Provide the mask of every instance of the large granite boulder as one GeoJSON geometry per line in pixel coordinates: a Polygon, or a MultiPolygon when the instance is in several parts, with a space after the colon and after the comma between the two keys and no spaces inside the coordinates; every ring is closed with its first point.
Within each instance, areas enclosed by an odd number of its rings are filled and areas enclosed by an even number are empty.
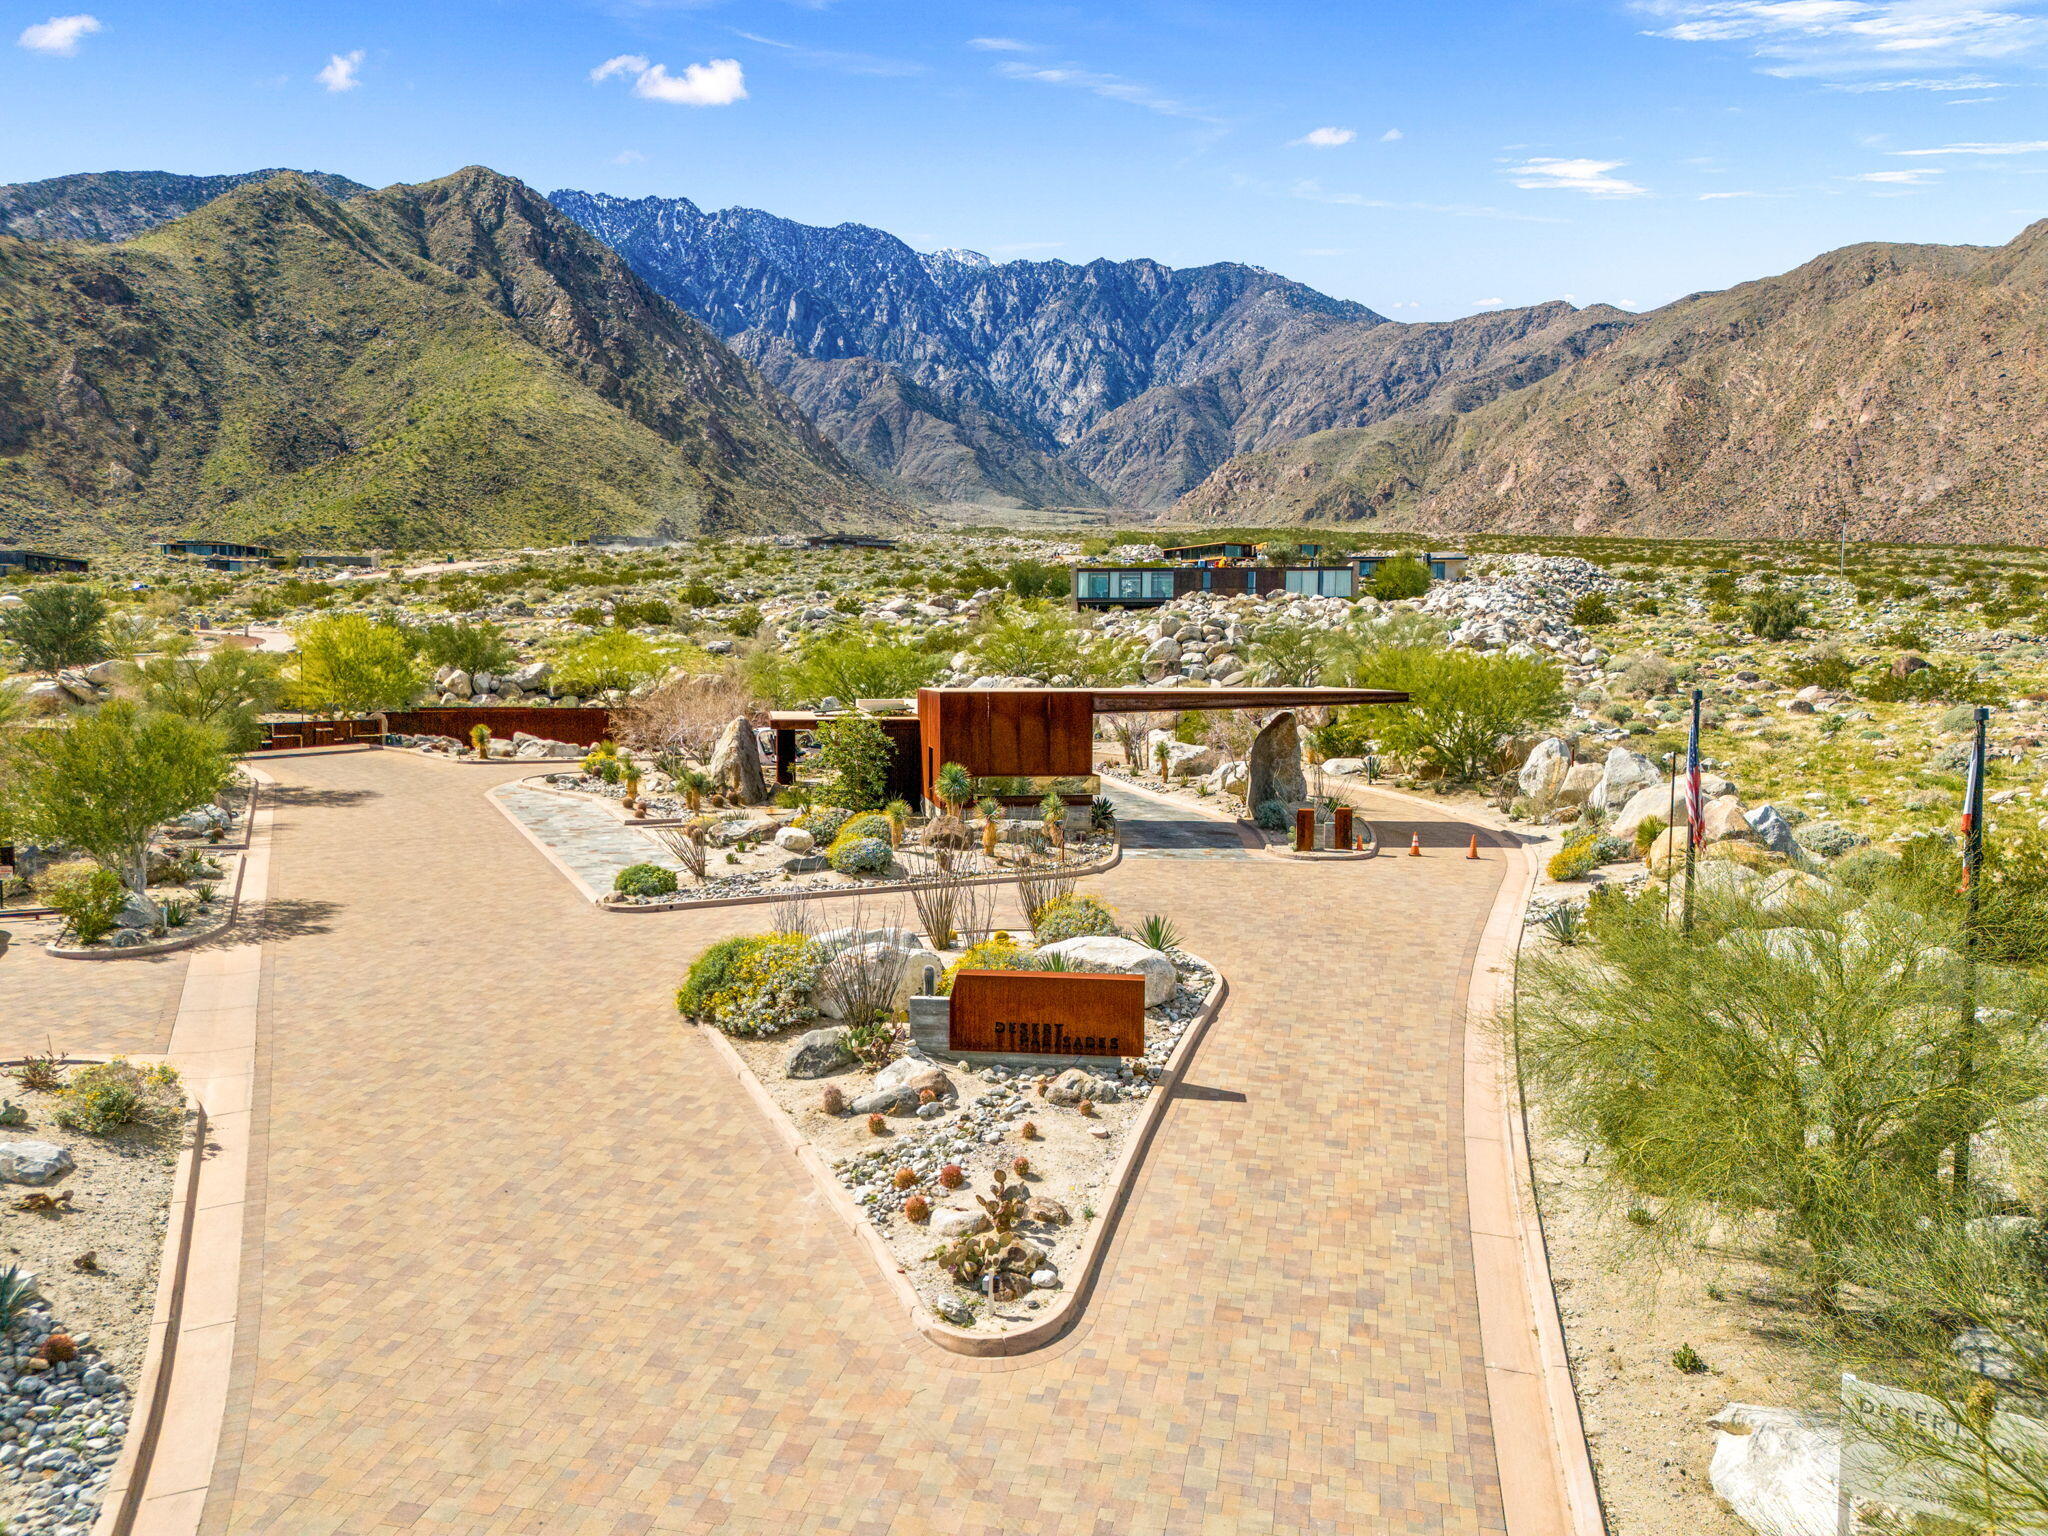
{"type": "MultiPolygon", "coordinates": [[[[1672,820],[1675,805],[1676,820],[1683,822],[1686,804],[1683,776],[1673,780],[1660,780],[1632,794],[1608,830],[1613,836],[1632,839],[1637,828],[1645,818],[1653,815],[1660,820],[1672,820]]],[[[1702,797],[1707,798],[1733,793],[1734,785],[1719,774],[1702,772],[1702,797]]]]}
{"type": "Polygon", "coordinates": [[[1296,717],[1292,710],[1283,710],[1274,714],[1259,731],[1252,744],[1247,761],[1246,801],[1254,809],[1270,800],[1293,806],[1306,800],[1308,792],[1301,761],[1301,749],[1296,717]]]}
{"type": "Polygon", "coordinates": [[[1178,973],[1169,957],[1134,940],[1112,936],[1083,936],[1043,946],[1036,953],[1063,956],[1074,969],[1094,973],[1137,973],[1145,977],[1145,1003],[1148,1008],[1160,1005],[1172,998],[1178,985],[1178,973]]]}
{"type": "Polygon", "coordinates": [[[766,802],[768,795],[758,740],[751,723],[742,716],[728,723],[715,745],[708,767],[709,774],[715,783],[729,790],[745,804],[756,805],[766,802]]]}
{"type": "Polygon", "coordinates": [[[1707,843],[1735,840],[1761,842],[1744,812],[1738,797],[1728,793],[1707,800],[1702,807],[1702,840],[1707,843]]]}
{"type": "Polygon", "coordinates": [[[1602,767],[1602,779],[1588,797],[1586,804],[1596,812],[1605,813],[1610,809],[1626,806],[1631,798],[1644,789],[1662,782],[1661,770],[1647,756],[1618,745],[1610,750],[1602,767]]]}
{"type": "Polygon", "coordinates": [[[792,1049],[786,1063],[786,1075],[793,1078],[806,1079],[823,1077],[848,1069],[854,1064],[855,1058],[847,1043],[848,1029],[844,1026],[833,1026],[810,1031],[800,1037],[792,1049]]]}
{"type": "Polygon", "coordinates": [[[1762,805],[1746,813],[1751,829],[1764,845],[1774,852],[1796,859],[1803,854],[1787,818],[1774,806],[1762,805]]]}
{"type": "Polygon", "coordinates": [[[1537,742],[1524,761],[1518,773],[1518,786],[1522,795],[1534,800],[1555,802],[1572,764],[1572,747],[1562,737],[1548,736],[1537,742]]]}

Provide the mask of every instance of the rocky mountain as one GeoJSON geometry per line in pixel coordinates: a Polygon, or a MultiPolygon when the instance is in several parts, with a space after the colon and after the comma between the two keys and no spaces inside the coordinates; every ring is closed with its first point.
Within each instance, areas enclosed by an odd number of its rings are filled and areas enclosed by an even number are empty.
{"type": "Polygon", "coordinates": [[[238,186],[187,216],[112,246],[0,239],[0,528],[23,534],[65,533],[70,542],[178,527],[285,544],[465,545],[655,530],[799,528],[856,524],[905,512],[858,473],[791,403],[705,328],[648,288],[617,256],[521,183],[475,166],[439,181],[336,199],[296,172],[238,186]]]}
{"type": "Polygon", "coordinates": [[[1367,518],[1445,528],[1758,536],[1832,536],[1846,522],[1858,538],[2043,541],[2048,528],[2048,284],[2048,220],[2001,247],[1865,244],[1833,252],[1783,275],[1687,298],[1641,318],[1602,348],[1464,413],[1424,406],[1368,428],[1324,431],[1230,461],[1181,501],[1178,516],[1241,524],[1367,518]]]}
{"type": "MultiPolygon", "coordinates": [[[[284,173],[276,169],[211,176],[196,176],[154,171],[81,173],[25,184],[0,186],[0,232],[25,239],[54,240],[121,241],[189,213],[235,188],[284,173]]],[[[329,197],[345,198],[370,189],[345,177],[322,172],[297,172],[329,197]]]]}

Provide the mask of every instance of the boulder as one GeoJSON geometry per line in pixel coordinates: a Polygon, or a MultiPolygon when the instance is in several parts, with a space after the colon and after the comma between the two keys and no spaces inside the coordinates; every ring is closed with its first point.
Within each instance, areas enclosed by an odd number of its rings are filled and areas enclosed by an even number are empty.
{"type": "Polygon", "coordinates": [[[714,747],[708,767],[709,774],[715,783],[731,791],[746,805],[762,804],[768,797],[757,737],[750,721],[739,716],[727,724],[714,747]]]}
{"type": "Polygon", "coordinates": [[[1648,757],[1622,746],[1615,746],[1609,752],[1602,767],[1602,780],[1589,795],[1586,804],[1595,811],[1603,813],[1611,809],[1625,806],[1639,791],[1662,782],[1659,769],[1648,757]]]}
{"type": "Polygon", "coordinates": [[[1834,890],[1832,883],[1798,869],[1783,869],[1764,877],[1757,885],[1755,895],[1758,905],[1768,910],[1774,910],[1825,895],[1834,890]]]}
{"type": "Polygon", "coordinates": [[[1717,1430],[1708,1478],[1715,1493],[1760,1536],[1836,1536],[1839,1524],[1839,1471],[1842,1452],[1841,1431],[1816,1417],[1789,1410],[1730,1403],[1708,1421],[1717,1430]]]}
{"type": "Polygon", "coordinates": [[[830,1018],[840,1017],[841,1001],[837,994],[836,979],[849,970],[863,968],[891,971],[889,1005],[893,1009],[907,1009],[909,998],[922,990],[926,970],[942,976],[946,962],[935,952],[915,943],[907,948],[883,941],[844,946],[831,956],[817,990],[819,1015],[830,1018]]]}
{"type": "Polygon", "coordinates": [[[1890,675],[1896,679],[1903,679],[1918,671],[1929,669],[1931,664],[1923,657],[1916,654],[1906,653],[1894,658],[1890,664],[1890,675]]]}
{"type": "Polygon", "coordinates": [[[115,921],[117,927],[126,929],[153,930],[163,924],[162,910],[145,895],[130,892],[115,921]]]}
{"type": "Polygon", "coordinates": [[[1049,1086],[1045,1096],[1048,1103],[1071,1108],[1083,1101],[1106,1102],[1116,1098],[1116,1087],[1112,1082],[1082,1068],[1069,1068],[1058,1075],[1049,1086]]]}
{"type": "Polygon", "coordinates": [[[1799,857],[1802,851],[1785,816],[1774,806],[1764,805],[1755,808],[1747,813],[1751,829],[1763,844],[1774,852],[1793,858],[1799,857]]]}
{"type": "Polygon", "coordinates": [[[706,841],[713,846],[724,847],[731,846],[745,840],[769,837],[776,829],[777,823],[770,817],[734,815],[715,822],[706,830],[706,841]]]}
{"type": "Polygon", "coordinates": [[[1548,736],[1539,741],[1524,760],[1517,777],[1521,794],[1532,799],[1554,801],[1572,765],[1572,747],[1562,737],[1548,736]]]}
{"type": "Polygon", "coordinates": [[[473,695],[474,689],[471,676],[466,672],[458,668],[450,668],[447,677],[443,680],[441,685],[444,691],[459,698],[468,699],[473,695]]]}
{"type": "Polygon", "coordinates": [[[73,1170],[75,1162],[68,1149],[43,1141],[25,1140],[14,1142],[0,1142],[0,1182],[37,1186],[53,1183],[73,1170]]]}
{"type": "MultiPolygon", "coordinates": [[[[1685,813],[1685,787],[1682,778],[1671,780],[1660,780],[1638,791],[1628,799],[1609,830],[1615,837],[1632,838],[1636,829],[1646,817],[1653,815],[1662,820],[1670,818],[1674,793],[1677,817],[1682,820],[1685,813]]],[[[1732,793],[1735,786],[1720,775],[1702,772],[1702,796],[1711,797],[1732,793]]]]}
{"type": "Polygon", "coordinates": [[[551,675],[550,664],[544,661],[536,661],[517,668],[509,674],[508,681],[524,692],[545,691],[551,675]]]}
{"type": "Polygon", "coordinates": [[[1592,793],[1604,780],[1602,766],[1589,763],[1577,763],[1570,767],[1556,793],[1556,801],[1561,806],[1580,806],[1585,804],[1592,793]]]}
{"type": "MultiPolygon", "coordinates": [[[[1215,771],[1219,762],[1219,754],[1215,748],[1206,744],[1171,741],[1166,748],[1166,776],[1170,779],[1187,779],[1201,777],[1215,771]]],[[[1158,760],[1155,752],[1154,764],[1158,760]]]]}
{"type": "Polygon", "coordinates": [[[933,1237],[950,1239],[965,1235],[976,1234],[990,1230],[991,1218],[983,1211],[942,1208],[932,1211],[928,1226],[933,1237]]]}
{"type": "Polygon", "coordinates": [[[1145,1003],[1148,1008],[1157,1006],[1172,998],[1178,986],[1178,975],[1172,962],[1165,954],[1130,939],[1112,936],[1082,936],[1043,946],[1037,953],[1062,956],[1077,970],[1095,973],[1138,973],[1145,977],[1145,1003]]]}
{"type": "Polygon", "coordinates": [[[848,1069],[854,1064],[855,1058],[847,1043],[848,1030],[844,1025],[812,1030],[801,1036],[792,1049],[786,1063],[786,1075],[793,1078],[820,1078],[848,1069]]]}
{"type": "Polygon", "coordinates": [[[1686,830],[1682,822],[1676,826],[1670,826],[1658,834],[1647,852],[1645,862],[1651,874],[1660,878],[1667,877],[1682,869],[1686,845],[1686,830]]]}
{"type": "Polygon", "coordinates": [[[1325,761],[1322,765],[1323,772],[1333,776],[1348,777],[1364,773],[1366,766],[1365,760],[1360,758],[1333,758],[1325,761]]]}
{"type": "Polygon", "coordinates": [[[63,691],[76,701],[82,703],[95,703],[101,698],[100,691],[81,672],[65,671],[57,674],[56,681],[63,691]]]}
{"type": "Polygon", "coordinates": [[[1738,797],[1730,794],[1707,799],[1702,808],[1702,839],[1706,844],[1732,840],[1761,842],[1743,811],[1738,797]]]}
{"type": "Polygon", "coordinates": [[[922,1102],[922,1092],[930,1088],[940,1101],[955,1098],[956,1089],[948,1073],[927,1059],[914,1056],[899,1058],[879,1073],[871,1090],[853,1101],[849,1107],[852,1114],[914,1114],[922,1102]]]}
{"type": "Polygon", "coordinates": [[[812,832],[789,825],[775,833],[773,840],[777,847],[793,854],[805,854],[810,852],[816,843],[812,832]]]}
{"type": "Polygon", "coordinates": [[[1301,752],[1296,717],[1292,711],[1284,710],[1274,714],[1259,731],[1248,753],[1246,803],[1255,808],[1271,799],[1292,806],[1307,800],[1307,786],[1301,763],[1301,752]]]}
{"type": "Polygon", "coordinates": [[[1247,786],[1249,777],[1247,765],[1241,762],[1227,762],[1220,767],[1204,781],[1216,794],[1237,795],[1242,796],[1247,786]]]}

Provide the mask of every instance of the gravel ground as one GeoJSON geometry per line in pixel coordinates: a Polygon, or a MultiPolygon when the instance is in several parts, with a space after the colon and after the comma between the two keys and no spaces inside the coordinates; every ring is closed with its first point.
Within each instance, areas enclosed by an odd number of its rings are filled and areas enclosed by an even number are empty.
{"type": "Polygon", "coordinates": [[[954,1081],[958,1097],[948,1111],[931,1119],[890,1115],[882,1137],[869,1132],[865,1116],[829,1116],[819,1106],[828,1083],[854,1101],[869,1090],[875,1074],[859,1068],[822,1079],[791,1079],[784,1072],[791,1046],[814,1022],[770,1039],[731,1041],[769,1094],[824,1157],[899,1259],[914,1289],[938,1314],[960,1322],[963,1304],[974,1307],[973,1327],[999,1333],[1033,1322],[1045,1303],[1034,1293],[1007,1303],[991,1303],[958,1287],[929,1258],[944,1237],[902,1215],[902,1204],[911,1193],[925,1196],[937,1221],[945,1211],[975,1212],[1000,1167],[1015,1187],[1014,1159],[1027,1158],[1022,1193],[1056,1202],[1069,1220],[1022,1224],[1018,1234],[1044,1251],[1055,1278],[1046,1289],[1061,1287],[1108,1195],[1107,1180],[1155,1088],[1154,1079],[1215,985],[1214,973],[1199,961],[1175,951],[1182,983],[1173,1000],[1148,1011],[1147,1056],[1143,1065],[1104,1060],[1097,1073],[1108,1083],[1091,1116],[1049,1102],[1038,1092],[1039,1071],[938,1062],[954,1081]],[[950,1162],[965,1175],[959,1188],[946,1189],[937,1175],[950,1162]],[[915,1175],[914,1185],[899,1190],[893,1176],[907,1166],[915,1175]],[[1021,1131],[1028,1121],[1038,1134],[1028,1140],[1021,1131]]]}
{"type": "Polygon", "coordinates": [[[43,1298],[0,1341],[0,1528],[9,1536],[83,1536],[96,1516],[107,1474],[119,1457],[144,1357],[182,1128],[133,1129],[105,1137],[87,1136],[55,1125],[53,1096],[15,1091],[12,1101],[27,1113],[29,1124],[0,1131],[0,1139],[50,1141],[71,1151],[77,1168],[41,1192],[71,1196],[72,1207],[54,1215],[19,1211],[15,1203],[35,1191],[14,1184],[0,1185],[0,1260],[35,1275],[43,1298]],[[77,1360],[37,1370],[27,1364],[52,1332],[67,1333],[77,1344],[77,1360]]]}
{"type": "Polygon", "coordinates": [[[1681,1265],[1656,1248],[1599,1187],[1597,1168],[1585,1164],[1583,1149],[1548,1137],[1532,1116],[1535,1177],[1554,1280],[1585,1425],[1605,1507],[1609,1536],[1755,1536],[1713,1493],[1707,1477],[1714,1441],[1708,1418],[1732,1400],[1776,1407],[1827,1408],[1832,1381],[1823,1362],[1802,1348],[1795,1332],[1800,1315],[1784,1301],[1777,1271],[1760,1255],[1733,1247],[1704,1250],[1681,1265]],[[1679,1372],[1671,1357],[1683,1345],[1691,1345],[1708,1367],[1700,1375],[1679,1372]]]}

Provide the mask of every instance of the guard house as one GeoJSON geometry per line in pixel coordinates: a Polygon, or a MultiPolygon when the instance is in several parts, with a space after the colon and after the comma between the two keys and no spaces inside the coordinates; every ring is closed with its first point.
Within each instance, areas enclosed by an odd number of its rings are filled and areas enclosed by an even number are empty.
{"type": "Polygon", "coordinates": [[[1363,588],[1373,580],[1381,564],[1404,555],[1421,560],[1426,566],[1433,581],[1458,581],[1466,579],[1466,568],[1469,556],[1462,553],[1447,553],[1394,552],[1356,555],[1352,562],[1358,573],[1358,584],[1363,588]]]}
{"type": "Polygon", "coordinates": [[[86,558],[58,555],[12,547],[0,547],[0,573],[21,572],[32,574],[75,574],[88,572],[89,562],[86,558]]]}
{"type": "MultiPolygon", "coordinates": [[[[1008,805],[1034,805],[1053,792],[1072,805],[1088,803],[1101,789],[1094,767],[1094,720],[1102,714],[1160,713],[1198,709],[1252,709],[1323,708],[1407,702],[1406,692],[1365,688],[1244,688],[1172,689],[1139,686],[1089,689],[925,688],[918,692],[913,716],[878,708],[873,716],[889,737],[893,755],[886,794],[913,802],[930,801],[932,785],[944,763],[960,762],[973,778],[975,799],[992,797],[1008,805]]],[[[822,717],[803,711],[777,711],[768,717],[776,739],[776,782],[792,783],[799,734],[817,727],[822,717]]]]}
{"type": "Polygon", "coordinates": [[[1350,599],[1356,595],[1358,580],[1353,565],[1328,566],[1181,565],[1169,567],[1076,567],[1073,572],[1073,597],[1076,608],[1093,609],[1155,607],[1196,592],[1260,596],[1279,591],[1350,599]]]}
{"type": "Polygon", "coordinates": [[[272,563],[273,551],[270,547],[244,544],[208,539],[181,539],[161,543],[156,546],[158,553],[171,558],[194,559],[210,569],[232,572],[265,567],[272,563]]]}

